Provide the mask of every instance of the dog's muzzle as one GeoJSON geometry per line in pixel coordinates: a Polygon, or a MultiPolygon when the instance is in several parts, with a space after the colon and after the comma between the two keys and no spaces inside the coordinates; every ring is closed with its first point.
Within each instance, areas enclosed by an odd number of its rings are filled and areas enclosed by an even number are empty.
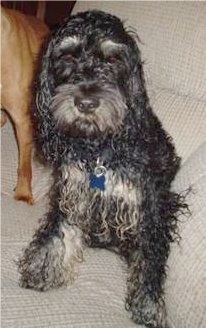
{"type": "Polygon", "coordinates": [[[102,134],[115,133],[119,130],[125,116],[126,109],[126,105],[121,93],[120,93],[119,89],[107,85],[101,86],[94,83],[83,84],[75,85],[71,84],[67,84],[57,87],[56,93],[51,102],[51,107],[50,107],[58,128],[70,136],[75,137],[81,136],[82,137],[95,137],[102,134]]]}

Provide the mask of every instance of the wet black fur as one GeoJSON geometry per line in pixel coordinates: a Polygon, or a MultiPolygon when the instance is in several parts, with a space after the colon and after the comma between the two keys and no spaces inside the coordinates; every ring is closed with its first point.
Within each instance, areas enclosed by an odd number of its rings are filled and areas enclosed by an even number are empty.
{"type": "MultiPolygon", "coordinates": [[[[133,319],[138,323],[144,324],[149,327],[166,327],[150,303],[157,304],[156,309],[164,307],[164,284],[166,276],[166,263],[170,249],[170,243],[176,239],[178,213],[185,206],[181,201],[181,196],[170,191],[171,184],[180,166],[180,159],[176,154],[172,141],[151,109],[145,85],[140,52],[133,36],[127,32],[118,18],[102,12],[95,11],[82,13],[67,19],[52,34],[44,53],[37,85],[36,107],[34,113],[37,149],[47,163],[53,168],[54,176],[54,184],[51,199],[51,211],[42,227],[36,234],[33,243],[39,247],[52,235],[58,234],[58,224],[65,219],[58,206],[58,183],[62,164],[79,161],[84,162],[88,172],[93,172],[98,157],[105,157],[105,167],[119,173],[141,187],[143,198],[141,208],[138,209],[141,215],[137,233],[132,240],[129,234],[124,243],[118,243],[115,233],[110,243],[99,244],[97,239],[91,238],[91,246],[100,247],[109,247],[118,245],[119,251],[126,259],[133,272],[131,279],[136,285],[136,289],[128,292],[127,303],[127,308],[131,310],[133,319]],[[60,84],[69,82],[78,83],[82,77],[78,72],[78,59],[70,71],[56,59],[53,50],[64,37],[70,35],[75,35],[89,39],[92,44],[96,44],[98,40],[106,38],[125,45],[127,50],[123,59],[119,59],[109,67],[106,75],[103,70],[99,73],[95,72],[95,67],[90,67],[90,79],[101,80],[103,75],[107,83],[113,84],[120,89],[126,100],[127,112],[120,132],[116,134],[103,134],[96,137],[70,137],[56,125],[50,110],[50,102],[55,93],[55,88],[60,84]],[[82,18],[82,24],[78,24],[82,18]],[[72,75],[73,70],[77,73],[72,75]]],[[[28,274],[23,272],[24,287],[30,287],[28,274]]],[[[91,218],[94,231],[97,224],[97,218],[91,218]]],[[[107,219],[112,221],[112,215],[115,211],[115,203],[111,207],[111,218],[107,219]]],[[[103,58],[98,58],[98,65],[102,65],[103,58]]],[[[97,216],[101,215],[96,208],[97,216]]]]}

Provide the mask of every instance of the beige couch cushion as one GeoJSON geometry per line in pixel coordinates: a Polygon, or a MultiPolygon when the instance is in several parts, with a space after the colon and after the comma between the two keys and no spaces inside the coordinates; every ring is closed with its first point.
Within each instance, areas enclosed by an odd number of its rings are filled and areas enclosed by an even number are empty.
{"type": "Polygon", "coordinates": [[[151,102],[153,109],[163,124],[164,127],[169,133],[172,137],[178,154],[182,159],[183,164],[199,146],[206,141],[206,103],[199,101],[192,99],[194,98],[179,96],[166,90],[157,89],[153,89],[153,94],[151,97],[151,102]]]}
{"type": "MultiPolygon", "coordinates": [[[[79,277],[72,286],[44,293],[19,288],[17,270],[14,260],[21,254],[21,250],[31,239],[32,234],[38,225],[38,220],[47,209],[47,200],[43,199],[32,207],[26,204],[17,202],[7,196],[3,196],[2,203],[2,328],[52,327],[57,328],[126,328],[138,327],[129,319],[129,315],[124,308],[124,302],[126,291],[126,267],[119,257],[106,250],[88,249],[85,254],[85,261],[79,266],[79,277]]],[[[183,166],[174,184],[174,188],[181,191],[187,188],[188,184],[192,185],[194,191],[188,198],[192,213],[191,217],[186,220],[181,217],[184,223],[180,224],[182,239],[180,245],[174,244],[170,255],[166,294],[169,322],[172,328],[205,328],[206,317],[205,286],[206,278],[205,274],[206,270],[205,256],[206,242],[206,227],[205,223],[206,211],[206,176],[205,172],[206,160],[206,144],[201,146],[183,166]]]]}

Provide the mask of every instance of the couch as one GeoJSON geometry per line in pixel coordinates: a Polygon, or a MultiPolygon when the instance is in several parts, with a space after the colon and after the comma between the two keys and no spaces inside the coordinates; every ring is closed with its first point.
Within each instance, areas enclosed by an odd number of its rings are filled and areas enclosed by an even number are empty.
{"type": "MultiPolygon", "coordinates": [[[[73,12],[97,8],[119,15],[125,22],[126,26],[131,26],[136,29],[141,40],[139,44],[142,54],[147,85],[153,109],[162,121],[165,128],[172,136],[178,153],[182,158],[182,166],[171,188],[177,191],[184,191],[192,187],[187,199],[191,212],[190,217],[180,216],[179,226],[181,241],[172,245],[171,252],[168,262],[168,275],[165,292],[169,323],[171,328],[206,328],[206,184],[206,2],[121,2],[111,1],[91,2],[81,1],[76,3],[73,12]]],[[[21,289],[18,285],[18,277],[16,261],[22,250],[30,240],[38,224],[38,220],[47,209],[47,194],[52,179],[49,169],[33,161],[33,189],[35,204],[31,206],[13,199],[13,188],[15,184],[18,152],[11,124],[7,123],[1,130],[1,216],[2,220],[1,231],[2,260],[1,264],[2,310],[2,328],[52,327],[57,328],[126,328],[138,327],[131,320],[124,307],[127,269],[124,262],[116,255],[106,250],[88,249],[85,254],[85,260],[80,267],[79,276],[73,285],[44,293],[21,289]]]]}

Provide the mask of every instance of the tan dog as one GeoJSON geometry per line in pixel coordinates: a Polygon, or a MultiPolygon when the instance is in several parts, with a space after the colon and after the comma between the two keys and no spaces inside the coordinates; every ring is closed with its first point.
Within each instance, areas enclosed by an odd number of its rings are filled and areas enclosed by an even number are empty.
{"type": "MultiPolygon", "coordinates": [[[[31,166],[32,136],[32,128],[30,112],[33,93],[32,88],[32,84],[38,55],[43,41],[49,30],[44,23],[34,17],[24,15],[17,11],[6,9],[1,7],[1,94],[1,106],[9,115],[14,125],[18,144],[19,152],[18,175],[17,184],[15,190],[15,199],[19,200],[23,200],[31,204],[33,203],[31,184],[32,173],[31,166]]],[[[5,122],[5,117],[3,114],[1,121],[2,126],[5,122]]]]}

